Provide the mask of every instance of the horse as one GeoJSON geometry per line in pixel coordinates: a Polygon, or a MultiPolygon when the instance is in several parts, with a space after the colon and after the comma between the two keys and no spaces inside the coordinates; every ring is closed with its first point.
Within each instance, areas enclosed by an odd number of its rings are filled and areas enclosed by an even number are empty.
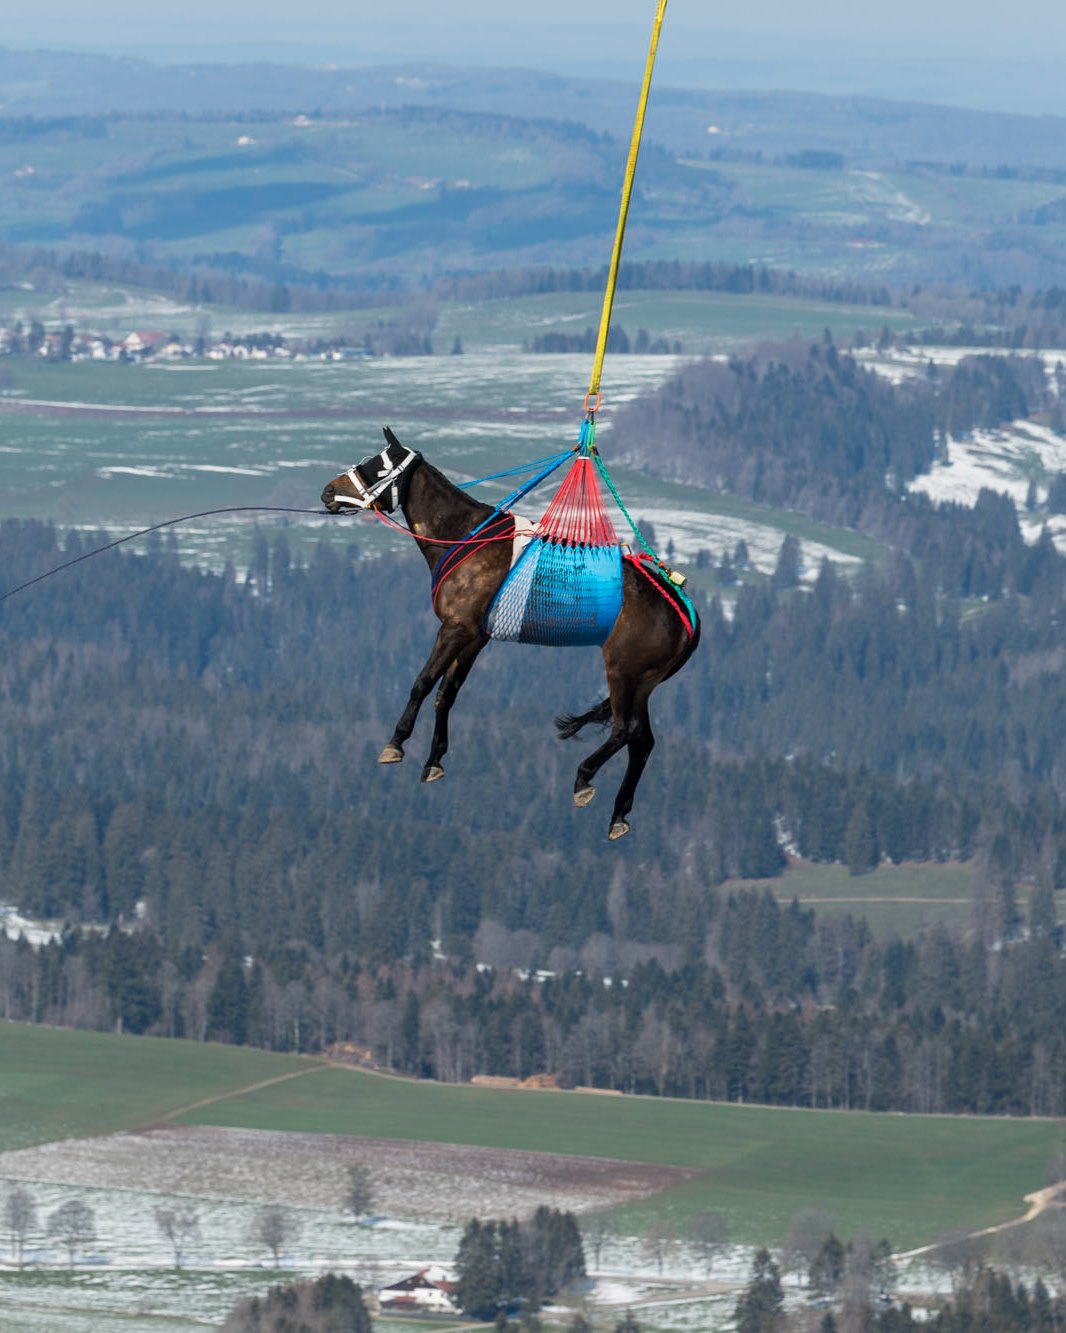
{"type": "MultiPolygon", "coordinates": [[[[609,693],[592,708],[581,714],[561,714],[553,720],[560,739],[574,738],[588,724],[610,725],[610,735],[577,767],[573,795],[577,807],[586,807],[596,794],[592,780],[607,760],[625,748],[628,755],[627,767],[615,799],[607,837],[613,842],[627,834],[635,792],[655,742],[649,715],[649,698],[657,686],[680,670],[699,644],[700,627],[694,612],[690,622],[667,584],[630,556],[623,559],[623,595],[620,613],[601,648],[609,693]]],[[[452,706],[473,665],[488,641],[485,630],[487,614],[512,565],[511,540],[473,541],[436,591],[433,607],[441,623],[431,653],[413,683],[407,704],[378,760],[382,764],[400,763],[423,702],[439,681],[434,728],[421,782],[434,782],[445,776],[441,762],[448,748],[448,722],[452,706]]],[[[386,449],[348,468],[326,485],[320,498],[330,514],[375,510],[388,515],[400,509],[432,573],[443,555],[497,513],[494,509],[461,491],[418,452],[406,447],[385,427],[386,449]]]]}

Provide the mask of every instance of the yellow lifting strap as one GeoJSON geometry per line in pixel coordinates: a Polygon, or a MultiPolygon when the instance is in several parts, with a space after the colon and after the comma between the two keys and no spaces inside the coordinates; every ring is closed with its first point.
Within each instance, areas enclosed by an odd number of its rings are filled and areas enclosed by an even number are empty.
{"type": "Polygon", "coordinates": [[[657,0],[657,9],[641,93],[635,120],[626,168],[613,251],[609,269],[589,390],[585,401],[587,409],[595,410],[598,406],[600,382],[624,237],[626,223],[652,75],[661,29],[665,15],[667,0],[657,0]]]}

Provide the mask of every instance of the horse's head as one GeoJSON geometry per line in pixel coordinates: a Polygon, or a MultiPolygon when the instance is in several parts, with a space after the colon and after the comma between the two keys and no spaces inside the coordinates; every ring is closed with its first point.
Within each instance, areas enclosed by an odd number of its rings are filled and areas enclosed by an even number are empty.
{"type": "Polygon", "coordinates": [[[414,467],[422,460],[422,455],[403,446],[390,429],[385,427],[386,448],[379,454],[366,457],[327,484],[321,495],[322,502],[331,513],[337,513],[373,509],[391,512],[404,503],[414,467]]]}

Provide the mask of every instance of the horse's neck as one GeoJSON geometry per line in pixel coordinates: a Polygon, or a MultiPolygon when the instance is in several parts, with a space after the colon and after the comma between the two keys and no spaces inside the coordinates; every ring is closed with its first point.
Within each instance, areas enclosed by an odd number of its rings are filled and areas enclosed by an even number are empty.
{"type": "MultiPolygon", "coordinates": [[[[472,499],[450,482],[438,469],[424,461],[414,470],[403,511],[408,524],[417,535],[452,542],[458,541],[492,512],[491,507],[472,499]]],[[[445,549],[435,543],[419,542],[419,546],[432,570],[445,549]]]]}

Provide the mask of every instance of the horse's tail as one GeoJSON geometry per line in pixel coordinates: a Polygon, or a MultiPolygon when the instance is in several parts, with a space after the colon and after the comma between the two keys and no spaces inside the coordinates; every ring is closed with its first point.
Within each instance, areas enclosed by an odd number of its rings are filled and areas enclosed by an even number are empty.
{"type": "Polygon", "coordinates": [[[560,739],[569,739],[575,737],[584,726],[590,723],[605,725],[611,720],[611,707],[609,698],[605,698],[591,709],[581,715],[562,713],[553,720],[560,739]]]}

